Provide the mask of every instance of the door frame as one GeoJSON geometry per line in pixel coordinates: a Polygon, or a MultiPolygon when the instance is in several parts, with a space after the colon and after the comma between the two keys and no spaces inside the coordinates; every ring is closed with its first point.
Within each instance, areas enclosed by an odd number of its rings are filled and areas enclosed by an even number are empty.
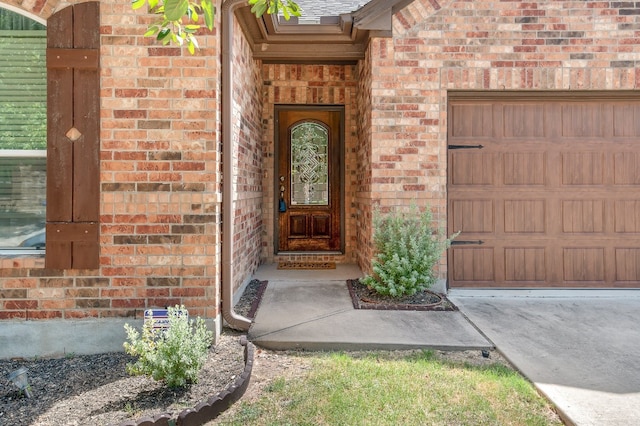
{"type": "Polygon", "coordinates": [[[308,105],[280,104],[274,106],[274,158],[272,163],[273,171],[273,194],[272,198],[273,208],[273,249],[275,255],[284,254],[300,253],[309,254],[345,254],[345,156],[344,148],[345,146],[345,105],[308,105]],[[279,113],[282,111],[329,111],[338,112],[340,115],[339,139],[336,147],[339,151],[340,165],[339,169],[340,215],[340,246],[339,251],[279,251],[279,225],[278,196],[280,183],[278,177],[278,169],[280,154],[279,113]]]}

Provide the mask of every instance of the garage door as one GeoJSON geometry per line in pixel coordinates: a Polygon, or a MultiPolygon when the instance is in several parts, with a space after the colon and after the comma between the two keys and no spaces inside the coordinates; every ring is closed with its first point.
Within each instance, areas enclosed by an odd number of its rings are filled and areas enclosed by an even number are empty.
{"type": "Polygon", "coordinates": [[[512,93],[497,97],[491,94],[459,93],[450,96],[448,109],[448,232],[462,231],[449,253],[449,286],[457,287],[640,287],[640,95],[626,92],[611,94],[545,94],[534,96],[512,93]]]}

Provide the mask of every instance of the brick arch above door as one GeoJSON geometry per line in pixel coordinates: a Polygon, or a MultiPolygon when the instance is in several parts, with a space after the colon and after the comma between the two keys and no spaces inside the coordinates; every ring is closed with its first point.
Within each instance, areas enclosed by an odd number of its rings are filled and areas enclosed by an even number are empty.
{"type": "Polygon", "coordinates": [[[5,7],[17,11],[23,11],[33,16],[45,21],[58,10],[69,6],[69,2],[62,0],[36,1],[32,2],[26,2],[19,0],[0,0],[0,7],[5,7]]]}
{"type": "Polygon", "coordinates": [[[399,36],[404,34],[412,29],[417,25],[421,24],[428,20],[428,19],[442,9],[448,8],[455,0],[415,0],[395,14],[393,24],[394,35],[399,36]]]}

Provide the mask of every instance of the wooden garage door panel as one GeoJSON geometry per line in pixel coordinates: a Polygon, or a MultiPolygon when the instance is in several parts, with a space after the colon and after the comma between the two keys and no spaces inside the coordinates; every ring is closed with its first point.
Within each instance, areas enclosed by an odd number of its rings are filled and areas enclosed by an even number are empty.
{"type": "Polygon", "coordinates": [[[616,261],[616,280],[622,282],[636,282],[640,281],[640,248],[620,248],[615,251],[616,261]]]}
{"type": "Polygon", "coordinates": [[[636,200],[620,200],[615,202],[614,209],[615,233],[640,233],[640,201],[636,200]]]}
{"type": "Polygon", "coordinates": [[[449,252],[449,283],[451,287],[640,287],[640,95],[631,92],[618,98],[592,98],[592,94],[531,98],[526,94],[516,100],[498,96],[491,100],[475,94],[450,99],[449,111],[454,120],[450,124],[448,144],[456,149],[448,150],[448,232],[463,231],[449,252]]]}
{"type": "Polygon", "coordinates": [[[491,185],[495,184],[495,171],[497,167],[496,163],[497,157],[495,154],[486,154],[476,151],[474,152],[458,152],[452,159],[454,167],[451,177],[452,182],[457,185],[491,185]]]}
{"type": "Polygon", "coordinates": [[[600,138],[604,137],[604,132],[607,118],[610,117],[604,112],[605,104],[597,103],[570,103],[562,105],[562,126],[563,132],[562,136],[569,138],[588,138],[595,137],[600,138]]]}
{"type": "Polygon", "coordinates": [[[586,281],[597,282],[598,284],[603,283],[605,278],[604,271],[605,267],[604,262],[604,248],[572,248],[570,247],[563,250],[564,271],[564,278],[565,282],[576,281],[586,281]]]}
{"type": "Polygon", "coordinates": [[[640,105],[630,105],[615,105],[613,111],[614,129],[614,136],[619,137],[629,137],[640,136],[640,105]]]}
{"type": "Polygon", "coordinates": [[[562,183],[565,185],[602,185],[604,181],[604,153],[600,152],[566,152],[562,154],[562,183]]]}
{"type": "Polygon", "coordinates": [[[504,200],[504,233],[546,233],[545,219],[546,215],[545,200],[504,200]]]}
{"type": "Polygon", "coordinates": [[[614,183],[617,185],[640,185],[640,153],[632,152],[621,152],[614,155],[614,183]]]}
{"type": "Polygon", "coordinates": [[[604,200],[562,200],[562,221],[563,227],[562,229],[564,233],[600,233],[604,231],[604,200]]]}
{"type": "Polygon", "coordinates": [[[494,250],[489,248],[463,248],[455,251],[452,256],[454,268],[453,274],[455,281],[472,283],[470,285],[478,285],[478,283],[490,283],[495,280],[494,267],[494,250]]]}
{"type": "Polygon", "coordinates": [[[476,103],[456,105],[450,110],[450,131],[452,135],[457,138],[477,138],[492,137],[494,129],[493,120],[494,122],[493,107],[491,103],[478,104],[476,103]]]}
{"type": "Polygon", "coordinates": [[[547,116],[544,106],[541,104],[515,104],[515,105],[502,106],[503,128],[505,138],[540,138],[545,136],[545,130],[549,127],[544,124],[546,122],[547,116]]]}
{"type": "Polygon", "coordinates": [[[495,233],[495,225],[493,209],[493,201],[489,200],[457,200],[451,204],[451,209],[450,213],[452,217],[453,227],[458,230],[469,233],[495,233]]]}
{"type": "Polygon", "coordinates": [[[545,247],[533,248],[505,248],[505,281],[510,282],[529,282],[544,283],[546,279],[545,247]]]}
{"type": "Polygon", "coordinates": [[[519,153],[504,153],[503,158],[503,164],[504,176],[503,180],[505,185],[544,185],[546,175],[545,171],[546,157],[545,153],[537,152],[521,152],[519,153]]]}

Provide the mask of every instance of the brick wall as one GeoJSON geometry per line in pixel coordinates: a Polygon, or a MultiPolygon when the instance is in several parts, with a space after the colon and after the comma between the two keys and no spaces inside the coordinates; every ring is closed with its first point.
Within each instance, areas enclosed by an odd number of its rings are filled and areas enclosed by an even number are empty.
{"type": "MultiPolygon", "coordinates": [[[[371,46],[365,53],[365,59],[358,64],[358,85],[357,90],[358,122],[358,142],[356,150],[355,196],[356,220],[356,238],[357,242],[356,261],[362,270],[368,273],[370,272],[370,264],[373,254],[373,248],[371,243],[372,233],[372,185],[384,184],[385,177],[376,177],[375,183],[372,178],[372,122],[374,113],[372,102],[372,92],[374,87],[378,88],[379,83],[373,82],[373,71],[372,58],[375,54],[371,46]]],[[[380,112],[376,111],[376,115],[380,112]]]]}
{"type": "MultiPolygon", "coordinates": [[[[365,58],[359,65],[274,65],[253,62],[243,37],[235,38],[237,81],[234,110],[237,170],[235,287],[248,278],[261,260],[277,260],[273,253],[274,193],[274,106],[278,104],[345,105],[345,186],[346,254],[342,256],[306,256],[306,260],[356,261],[366,270],[371,254],[371,211],[374,204],[388,210],[408,206],[412,200],[433,207],[437,224],[446,225],[446,185],[447,93],[451,90],[637,90],[640,76],[635,64],[640,56],[640,17],[633,2],[570,2],[456,1],[416,0],[393,17],[394,37],[372,39],[365,58]]],[[[89,271],[46,271],[41,258],[0,258],[0,319],[109,317],[134,316],[146,307],[183,303],[197,316],[217,317],[220,274],[220,98],[218,30],[200,36],[201,49],[194,57],[175,47],[159,47],[154,40],[140,36],[152,17],[131,12],[129,2],[101,1],[101,268],[89,271]]],[[[45,19],[59,6],[57,1],[20,2],[12,0],[7,3],[45,19]]]]}
{"type": "MultiPolygon", "coordinates": [[[[372,168],[372,200],[384,207],[394,208],[407,205],[414,198],[422,205],[428,202],[435,212],[435,218],[442,226],[446,226],[446,186],[447,94],[449,90],[593,90],[637,89],[640,77],[636,64],[640,56],[640,17],[635,3],[623,2],[544,1],[536,2],[490,1],[452,1],[416,0],[393,17],[394,35],[392,39],[373,39],[368,49],[371,56],[373,78],[371,138],[374,142],[371,154],[372,168]]],[[[441,266],[441,277],[445,272],[444,262],[441,266]]]]}
{"type": "MultiPolygon", "coordinates": [[[[176,47],[161,47],[152,39],[142,37],[148,22],[153,18],[141,12],[131,12],[130,3],[106,0],[101,2],[101,164],[100,269],[85,271],[57,271],[44,269],[42,258],[3,258],[0,262],[0,319],[15,319],[132,317],[148,307],[161,307],[178,303],[185,304],[193,315],[215,318],[218,314],[220,270],[220,159],[218,134],[219,126],[219,58],[217,30],[199,37],[201,49],[194,57],[176,47]]],[[[40,2],[10,3],[45,19],[58,7],[56,1],[40,2]]]]}
{"type": "Polygon", "coordinates": [[[234,92],[233,128],[234,155],[235,165],[234,169],[236,200],[235,204],[234,243],[234,287],[238,289],[252,274],[260,264],[263,246],[264,223],[263,218],[263,169],[264,165],[262,131],[262,87],[261,62],[253,60],[250,47],[238,23],[234,20],[233,77],[234,92]]]}
{"type": "Polygon", "coordinates": [[[288,64],[264,64],[262,68],[264,109],[263,116],[264,151],[263,156],[269,160],[266,166],[263,183],[264,191],[264,204],[265,242],[263,256],[268,261],[277,260],[274,254],[274,194],[274,157],[275,153],[274,134],[274,107],[279,104],[288,105],[296,104],[305,105],[343,105],[345,109],[345,191],[344,198],[345,220],[345,255],[288,255],[285,260],[302,261],[326,261],[351,262],[355,261],[356,239],[355,227],[356,219],[355,196],[355,185],[357,165],[356,153],[357,141],[357,102],[356,91],[357,67],[350,65],[310,65],[288,64]]]}

